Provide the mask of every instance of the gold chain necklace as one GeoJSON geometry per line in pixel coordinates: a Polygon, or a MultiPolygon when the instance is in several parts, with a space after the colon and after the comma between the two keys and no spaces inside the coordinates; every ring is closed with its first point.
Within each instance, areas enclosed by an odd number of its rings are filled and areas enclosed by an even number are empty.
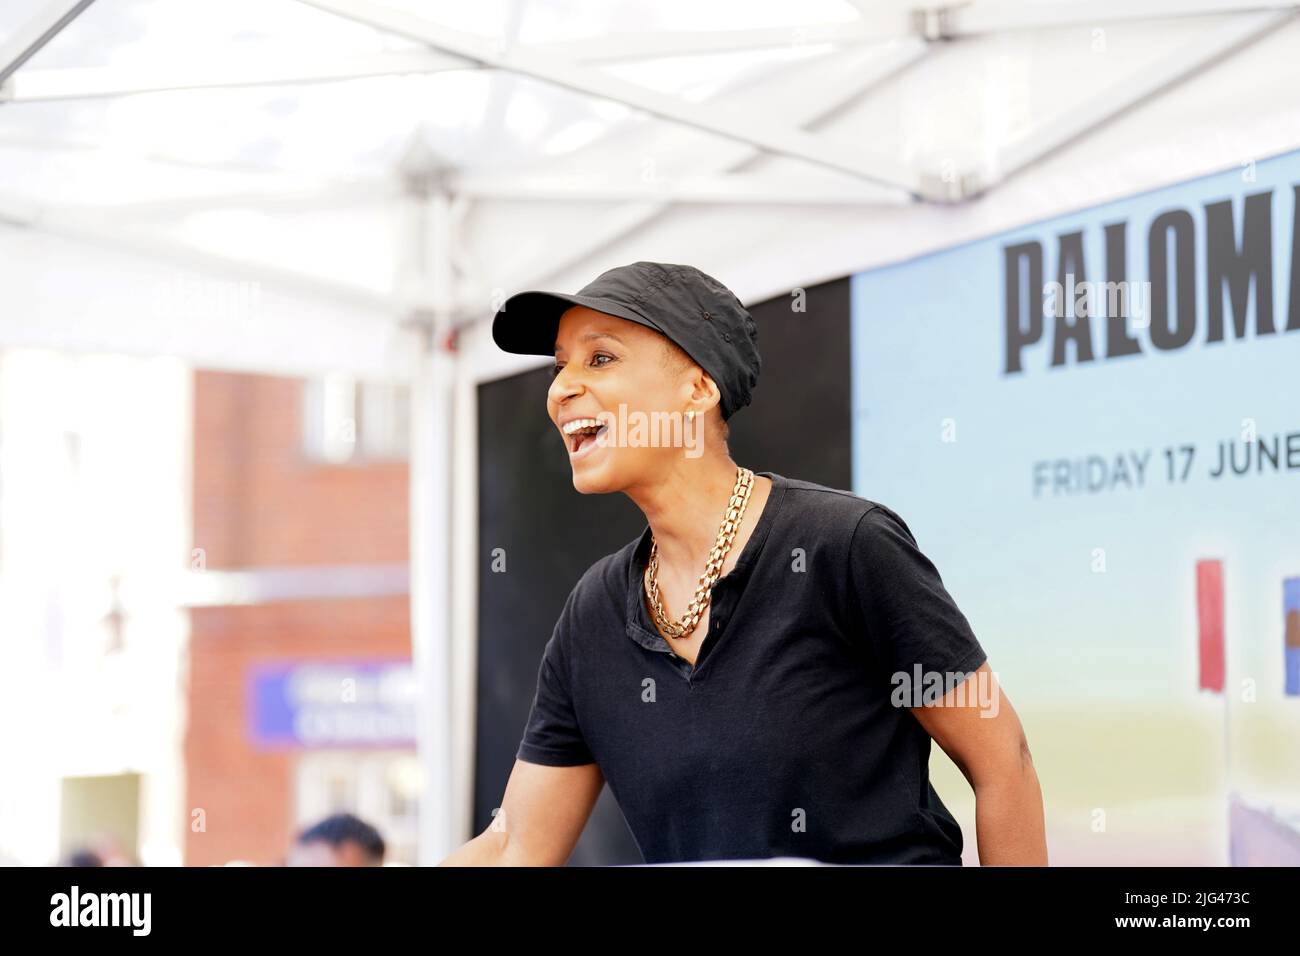
{"type": "Polygon", "coordinates": [[[652,538],[652,545],[644,578],[646,593],[649,597],[657,624],[666,635],[676,639],[692,633],[710,600],[712,588],[720,576],[722,567],[741,523],[753,484],[754,472],[740,465],[737,478],[715,545],[711,551],[707,565],[685,614],[677,624],[669,621],[660,599],[657,577],[658,565],[657,542],[652,538]]]}

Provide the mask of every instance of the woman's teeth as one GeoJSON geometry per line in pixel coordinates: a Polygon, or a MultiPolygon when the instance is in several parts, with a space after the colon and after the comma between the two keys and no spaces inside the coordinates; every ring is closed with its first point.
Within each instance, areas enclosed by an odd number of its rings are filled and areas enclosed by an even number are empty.
{"type": "Polygon", "coordinates": [[[587,448],[606,429],[607,425],[591,417],[584,419],[576,419],[562,426],[562,430],[569,442],[570,452],[576,454],[587,448]]]}
{"type": "Polygon", "coordinates": [[[563,430],[566,435],[571,435],[575,432],[582,429],[598,427],[602,424],[597,420],[593,418],[585,418],[583,419],[576,419],[567,423],[563,426],[563,430]]]}

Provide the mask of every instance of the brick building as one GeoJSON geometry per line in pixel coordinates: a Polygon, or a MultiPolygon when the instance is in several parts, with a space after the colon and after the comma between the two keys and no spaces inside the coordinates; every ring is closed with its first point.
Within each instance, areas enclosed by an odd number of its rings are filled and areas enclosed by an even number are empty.
{"type": "Polygon", "coordinates": [[[203,371],[194,374],[193,565],[211,588],[192,610],[185,751],[188,826],[184,854],[186,865],[280,862],[296,830],[336,810],[352,810],[379,827],[390,847],[389,860],[414,862],[417,767],[413,743],[407,579],[408,533],[405,395],[401,389],[333,379],[311,381],[203,371]]]}

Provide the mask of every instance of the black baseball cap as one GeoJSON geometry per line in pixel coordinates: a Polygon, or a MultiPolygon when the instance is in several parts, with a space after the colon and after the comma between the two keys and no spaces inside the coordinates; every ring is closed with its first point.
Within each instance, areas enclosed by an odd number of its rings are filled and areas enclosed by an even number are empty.
{"type": "Polygon", "coordinates": [[[511,295],[493,317],[492,338],[503,351],[522,354],[554,355],[556,335],[560,317],[566,309],[580,305],[654,329],[673,341],[714,380],[722,396],[720,406],[724,420],[749,403],[761,369],[755,321],[738,299],[725,285],[691,265],[639,261],[603,272],[575,294],[530,290],[511,295]]]}

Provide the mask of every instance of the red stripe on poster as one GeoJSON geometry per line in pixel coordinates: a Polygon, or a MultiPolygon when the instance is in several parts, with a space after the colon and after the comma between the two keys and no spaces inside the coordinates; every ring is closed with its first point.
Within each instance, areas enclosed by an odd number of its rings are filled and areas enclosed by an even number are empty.
{"type": "Polygon", "coordinates": [[[1224,631],[1224,606],[1222,564],[1221,560],[1201,560],[1196,563],[1199,661],[1199,687],[1219,692],[1223,691],[1225,668],[1224,631]]]}

